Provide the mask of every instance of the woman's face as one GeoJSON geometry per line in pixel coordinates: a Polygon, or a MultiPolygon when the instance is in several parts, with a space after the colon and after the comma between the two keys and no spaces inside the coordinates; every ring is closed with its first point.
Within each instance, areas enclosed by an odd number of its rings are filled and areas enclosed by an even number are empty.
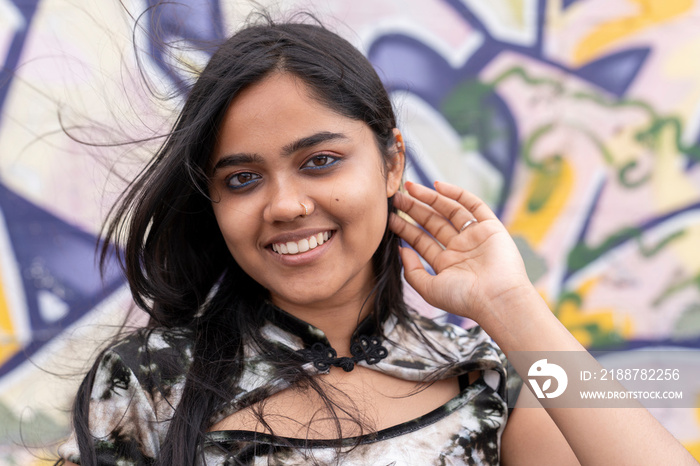
{"type": "Polygon", "coordinates": [[[371,259],[383,236],[387,222],[387,199],[399,189],[404,157],[399,152],[393,164],[386,167],[371,129],[364,123],[338,114],[311,97],[304,82],[288,74],[276,73],[247,88],[233,100],[223,120],[212,162],[211,194],[215,216],[231,254],[244,271],[270,291],[274,304],[291,311],[296,307],[331,309],[341,303],[361,302],[368,296],[374,281],[371,259]]]}

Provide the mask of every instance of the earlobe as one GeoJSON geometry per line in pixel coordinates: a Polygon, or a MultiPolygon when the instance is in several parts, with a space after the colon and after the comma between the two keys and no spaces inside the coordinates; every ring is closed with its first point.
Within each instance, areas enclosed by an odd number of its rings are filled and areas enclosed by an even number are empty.
{"type": "Polygon", "coordinates": [[[395,149],[392,153],[392,160],[387,175],[387,196],[388,198],[394,195],[400,187],[403,174],[405,159],[405,145],[400,131],[396,128],[393,129],[395,144],[395,149]]]}

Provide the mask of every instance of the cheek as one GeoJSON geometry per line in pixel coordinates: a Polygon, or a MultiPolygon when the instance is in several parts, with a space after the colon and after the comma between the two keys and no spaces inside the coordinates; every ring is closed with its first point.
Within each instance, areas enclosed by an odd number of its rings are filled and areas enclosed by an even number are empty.
{"type": "Polygon", "coordinates": [[[368,234],[383,234],[387,221],[387,209],[386,184],[383,178],[374,179],[360,178],[360,182],[351,183],[342,190],[336,185],[331,198],[332,208],[345,226],[360,226],[368,234]]]}
{"type": "Polygon", "coordinates": [[[214,214],[219,228],[230,252],[234,257],[238,261],[242,251],[250,250],[250,245],[245,246],[244,243],[254,236],[250,230],[251,226],[251,222],[245,220],[250,216],[222,203],[218,203],[213,205],[214,214]]]}

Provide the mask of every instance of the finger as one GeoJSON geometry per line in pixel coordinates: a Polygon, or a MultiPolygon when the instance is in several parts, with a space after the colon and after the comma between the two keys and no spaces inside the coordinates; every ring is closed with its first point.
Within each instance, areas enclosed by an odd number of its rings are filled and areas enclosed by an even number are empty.
{"type": "Polygon", "coordinates": [[[437,243],[435,239],[430,236],[420,228],[399,217],[396,213],[391,213],[389,220],[389,228],[396,234],[403,239],[435,269],[434,265],[436,261],[437,255],[443,251],[442,246],[437,243]]]}
{"type": "Polygon", "coordinates": [[[406,182],[406,190],[417,199],[431,207],[435,211],[447,219],[452,224],[453,232],[451,236],[461,232],[461,227],[474,218],[473,213],[469,211],[466,207],[455,200],[448,197],[437,191],[415,183],[406,182]]]}
{"type": "Polygon", "coordinates": [[[411,287],[424,299],[429,302],[428,289],[429,291],[429,283],[434,277],[426,271],[417,253],[409,248],[402,247],[400,250],[400,254],[404,270],[404,277],[411,287]]]}
{"type": "Polygon", "coordinates": [[[457,202],[468,210],[480,222],[485,220],[496,219],[497,221],[497,217],[484,201],[475,195],[462,188],[446,182],[435,182],[435,187],[437,192],[457,202]]]}
{"type": "Polygon", "coordinates": [[[394,206],[408,215],[420,225],[440,243],[444,245],[448,243],[451,238],[458,234],[455,226],[444,216],[435,211],[433,208],[415,199],[408,194],[398,192],[394,198],[394,206]]]}

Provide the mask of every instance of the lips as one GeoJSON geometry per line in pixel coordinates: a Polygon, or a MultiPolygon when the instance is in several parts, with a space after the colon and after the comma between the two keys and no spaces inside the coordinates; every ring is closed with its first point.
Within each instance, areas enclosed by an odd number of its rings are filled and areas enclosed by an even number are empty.
{"type": "Polygon", "coordinates": [[[293,255],[303,253],[315,248],[321,245],[325,242],[329,240],[332,235],[332,231],[326,231],[309,236],[298,241],[291,241],[283,243],[273,243],[271,246],[272,250],[277,253],[283,255],[293,255]]]}

